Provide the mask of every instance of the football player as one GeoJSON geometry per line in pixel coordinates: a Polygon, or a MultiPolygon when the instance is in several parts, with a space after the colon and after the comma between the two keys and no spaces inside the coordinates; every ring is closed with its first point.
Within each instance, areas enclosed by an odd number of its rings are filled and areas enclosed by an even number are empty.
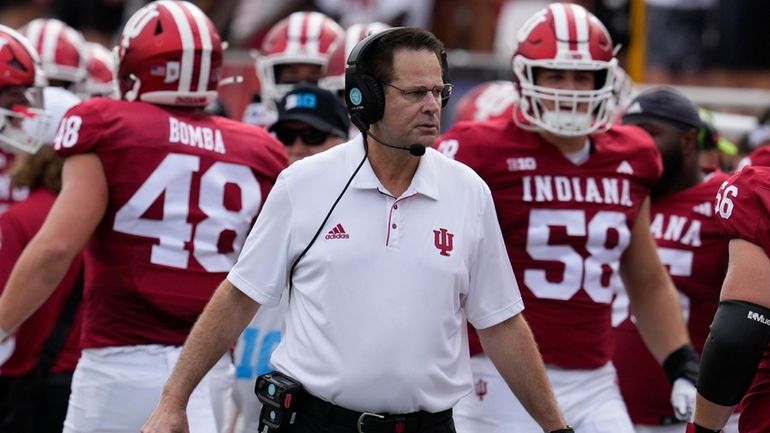
{"type": "Polygon", "coordinates": [[[697,387],[698,393],[694,422],[688,425],[687,433],[719,433],[740,401],[739,432],[770,432],[770,355],[770,292],[767,286],[770,276],[770,241],[768,199],[770,188],[770,168],[761,166],[748,166],[722,184],[716,198],[715,217],[730,238],[728,271],[722,287],[720,302],[703,351],[697,387]]]}
{"type": "MultiPolygon", "coordinates": [[[[15,347],[6,363],[0,362],[0,431],[23,433],[61,433],[68,405],[72,375],[80,354],[79,338],[82,313],[80,302],[82,295],[82,255],[78,254],[52,294],[40,308],[22,324],[7,343],[15,347]]],[[[39,229],[52,206],[61,186],[62,159],[56,155],[51,145],[56,130],[49,128],[41,146],[22,146],[15,149],[17,158],[11,176],[14,185],[29,188],[30,193],[27,199],[10,207],[0,218],[0,287],[4,286],[17,259],[39,229]]],[[[81,101],[75,95],[59,88],[45,88],[58,90],[53,98],[45,98],[44,107],[52,121],[60,119],[66,110],[81,101]]],[[[19,143],[9,142],[12,147],[19,143]]]]}
{"type": "MultiPolygon", "coordinates": [[[[578,4],[554,3],[532,16],[520,30],[512,63],[518,98],[512,119],[459,123],[437,142],[438,150],[474,168],[491,188],[512,266],[526,304],[524,315],[530,324],[543,357],[560,407],[578,432],[634,432],[618,388],[612,358],[611,304],[616,288],[625,283],[641,333],[658,363],[664,364],[672,381],[678,381],[695,359],[677,303],[676,292],[658,257],[649,230],[649,192],[661,173],[660,155],[652,139],[640,128],[610,126],[616,62],[611,39],[602,23],[578,4]]],[[[537,426],[511,394],[487,356],[475,345],[472,360],[476,390],[454,407],[458,432],[537,431],[537,426]]],[[[689,386],[690,400],[694,399],[693,384],[689,386]]]]}
{"type": "Polygon", "coordinates": [[[78,88],[78,94],[84,100],[93,97],[109,97],[119,99],[119,93],[115,76],[116,70],[113,55],[108,49],[99,44],[91,42],[86,42],[87,58],[87,74],[85,79],[78,88]]]}
{"type": "Polygon", "coordinates": [[[515,91],[514,85],[511,81],[501,80],[496,80],[479,84],[473,87],[464,94],[457,102],[455,122],[478,120],[487,120],[500,118],[510,120],[513,114],[513,109],[518,95],[515,91]]]}
{"type": "Polygon", "coordinates": [[[265,126],[274,123],[277,117],[276,104],[279,99],[300,82],[315,84],[323,77],[332,51],[343,39],[344,31],[336,22],[322,13],[301,11],[292,13],[271,27],[262,43],[256,62],[256,70],[260,85],[259,93],[245,110],[243,122],[265,126]]]}
{"type": "MultiPolygon", "coordinates": [[[[262,129],[202,113],[202,108],[216,98],[224,50],[213,23],[192,3],[181,1],[155,1],[138,10],[126,23],[116,46],[120,100],[97,97],[71,108],[60,122],[53,148],[65,158],[62,189],[45,223],[17,262],[0,299],[0,330],[11,333],[49,296],[74,257],[85,246],[84,316],[81,343],[83,350],[74,378],[64,432],[138,431],[160,398],[161,388],[176,361],[181,344],[215,288],[232,266],[268,191],[288,161],[282,145],[262,129]]],[[[195,392],[188,410],[193,432],[220,432],[224,421],[223,406],[233,377],[229,357],[223,357],[195,392]]]]}
{"type": "Polygon", "coordinates": [[[29,189],[24,187],[13,187],[10,178],[10,170],[18,148],[38,147],[44,138],[48,125],[48,117],[41,109],[43,88],[48,84],[36,51],[25,37],[14,30],[0,25],[0,214],[4,212],[11,203],[23,201],[29,194],[29,189]],[[37,128],[25,127],[29,120],[36,119],[37,128]]]}
{"type": "Polygon", "coordinates": [[[76,86],[87,77],[87,61],[88,55],[85,40],[80,32],[59,20],[51,18],[40,18],[29,22],[18,30],[27,37],[40,56],[43,68],[51,86],[59,86],[74,91],[76,86]]]}
{"type": "MultiPolygon", "coordinates": [[[[652,136],[662,155],[663,171],[661,178],[651,191],[651,229],[661,261],[666,266],[678,290],[682,309],[695,350],[700,353],[705,342],[709,327],[717,307],[721,285],[727,267],[728,239],[721,231],[713,215],[713,197],[728,175],[718,170],[704,174],[700,162],[700,152],[708,145],[702,141],[708,138],[701,132],[705,126],[694,103],[679,92],[668,86],[647,90],[634,98],[623,118],[623,123],[639,126],[652,136]]],[[[613,304],[619,307],[613,316],[613,322],[622,321],[615,329],[616,346],[613,361],[618,371],[619,385],[637,433],[681,433],[683,420],[691,414],[682,414],[678,418],[674,412],[680,405],[671,401],[672,385],[644,344],[628,309],[628,297],[620,293],[613,304]]],[[[733,432],[737,433],[737,414],[734,418],[733,432]]],[[[695,383],[694,370],[689,379],[695,383]]]]}

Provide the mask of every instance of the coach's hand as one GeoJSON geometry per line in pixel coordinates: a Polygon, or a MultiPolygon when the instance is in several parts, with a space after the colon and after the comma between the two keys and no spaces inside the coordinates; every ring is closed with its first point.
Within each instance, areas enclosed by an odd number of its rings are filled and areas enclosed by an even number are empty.
{"type": "Polygon", "coordinates": [[[186,405],[171,401],[171,399],[162,397],[161,400],[143,426],[140,433],[189,433],[189,427],[186,412],[186,405]]]}
{"type": "Polygon", "coordinates": [[[671,402],[676,418],[681,421],[690,421],[694,411],[696,396],[696,386],[689,378],[681,377],[674,381],[671,396],[671,402]]]}

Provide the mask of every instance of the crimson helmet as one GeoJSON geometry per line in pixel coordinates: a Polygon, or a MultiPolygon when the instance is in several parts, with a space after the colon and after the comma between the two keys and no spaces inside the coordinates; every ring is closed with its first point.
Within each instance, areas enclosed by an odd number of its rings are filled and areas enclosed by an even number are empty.
{"type": "Polygon", "coordinates": [[[133,14],[126,24],[115,47],[118,66],[117,76],[121,97],[127,101],[139,100],[156,104],[183,106],[205,106],[215,100],[223,61],[223,47],[219,36],[212,22],[198,7],[186,1],[160,0],[146,5],[133,14]]]}
{"type": "Polygon", "coordinates": [[[344,36],[344,30],[333,20],[320,12],[295,12],[277,23],[269,30],[262,45],[256,64],[257,74],[261,84],[261,95],[264,100],[276,101],[291,90],[296,83],[277,83],[276,66],[291,64],[310,64],[319,65],[323,75],[325,71],[332,51],[336,45],[341,43],[344,36]]]}
{"type": "Polygon", "coordinates": [[[368,35],[377,33],[392,27],[379,21],[366,24],[355,24],[351,26],[345,31],[345,35],[343,41],[335,46],[330,54],[328,64],[325,75],[319,82],[319,86],[335,93],[344,92],[345,86],[345,71],[347,64],[347,59],[354,46],[368,35]]]}
{"type": "Polygon", "coordinates": [[[458,101],[456,107],[456,121],[483,120],[502,118],[511,119],[517,96],[514,85],[511,81],[499,80],[481,83],[475,86],[465,93],[458,101]]]}
{"type": "Polygon", "coordinates": [[[78,89],[78,94],[84,99],[99,96],[111,97],[116,99],[119,97],[119,93],[115,76],[115,60],[112,52],[100,44],[91,42],[86,43],[88,57],[87,64],[87,76],[85,80],[78,89]]]}
{"type": "Polygon", "coordinates": [[[10,100],[9,105],[0,107],[0,146],[9,151],[22,151],[33,152],[41,145],[46,136],[51,118],[42,110],[43,102],[42,92],[47,83],[37,52],[25,37],[18,32],[0,24],[0,92],[14,92],[16,96],[3,96],[10,100]]]}
{"type": "Polygon", "coordinates": [[[522,119],[517,115],[513,117],[524,129],[543,129],[560,136],[575,136],[584,135],[610,126],[615,70],[617,61],[613,53],[612,41],[604,25],[593,15],[578,4],[554,3],[543,9],[527,20],[517,35],[517,46],[512,59],[514,80],[519,96],[518,106],[522,119]],[[588,71],[595,71],[596,83],[594,90],[557,89],[537,85],[534,81],[536,68],[588,71]],[[545,100],[559,109],[546,109],[545,100]]]}
{"type": "Polygon", "coordinates": [[[86,52],[85,41],[81,33],[58,19],[40,19],[31,21],[21,28],[20,32],[24,34],[39,54],[44,71],[49,80],[58,80],[73,83],[77,83],[86,78],[86,52]]]}

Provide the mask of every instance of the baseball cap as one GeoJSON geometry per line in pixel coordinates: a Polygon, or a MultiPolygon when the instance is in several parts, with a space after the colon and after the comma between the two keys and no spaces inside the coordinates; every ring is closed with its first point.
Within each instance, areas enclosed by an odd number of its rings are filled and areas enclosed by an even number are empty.
{"type": "Polygon", "coordinates": [[[689,98],[673,88],[664,86],[646,90],[635,97],[630,103],[622,119],[624,124],[633,119],[644,119],[664,121],[669,122],[681,127],[700,130],[703,126],[697,107],[689,98]]]}
{"type": "Polygon", "coordinates": [[[347,139],[350,126],[350,121],[345,106],[335,94],[314,85],[301,85],[289,91],[278,103],[278,120],[268,128],[271,132],[278,128],[283,122],[293,120],[305,123],[318,130],[347,139]]]}

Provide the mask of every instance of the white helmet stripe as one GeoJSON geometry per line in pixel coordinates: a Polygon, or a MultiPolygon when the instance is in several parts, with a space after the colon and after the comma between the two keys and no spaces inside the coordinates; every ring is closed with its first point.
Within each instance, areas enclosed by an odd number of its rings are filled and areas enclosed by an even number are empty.
{"type": "Polygon", "coordinates": [[[174,20],[181,39],[182,49],[182,53],[178,91],[182,92],[186,92],[190,91],[193,69],[194,54],[195,48],[195,43],[190,26],[183,11],[176,3],[168,1],[159,1],[158,4],[164,6],[171,14],[174,20]]]}
{"type": "Polygon", "coordinates": [[[320,51],[320,37],[325,17],[324,15],[316,12],[308,13],[307,22],[307,30],[305,47],[308,54],[318,54],[320,51]]]}
{"type": "Polygon", "coordinates": [[[43,41],[41,49],[41,57],[44,63],[57,64],[56,59],[57,40],[64,30],[63,23],[53,20],[46,20],[45,29],[43,35],[43,41]]]}
{"type": "Polygon", "coordinates": [[[288,26],[287,43],[286,52],[290,53],[298,51],[301,49],[300,43],[303,30],[304,21],[305,14],[300,13],[290,14],[288,26]]]}
{"type": "Polygon", "coordinates": [[[212,45],[213,41],[207,24],[207,20],[199,8],[190,6],[187,2],[181,3],[193,17],[195,21],[201,41],[201,60],[197,90],[199,92],[203,92],[207,91],[210,74],[212,55],[212,45]]]}
{"type": "MultiPolygon", "coordinates": [[[[35,48],[35,52],[39,54],[37,50],[38,45],[41,35],[43,29],[43,25],[44,21],[40,20],[34,20],[27,25],[25,31],[26,37],[35,48]]],[[[42,52],[42,46],[41,49],[42,52]]]]}
{"type": "Polygon", "coordinates": [[[554,18],[555,34],[557,42],[557,57],[569,51],[569,28],[567,20],[567,15],[563,4],[558,3],[550,5],[550,7],[554,18]]]}
{"type": "Polygon", "coordinates": [[[588,27],[588,19],[585,8],[579,7],[575,7],[575,5],[570,5],[573,13],[576,29],[577,50],[584,54],[585,58],[590,58],[588,27]]]}

